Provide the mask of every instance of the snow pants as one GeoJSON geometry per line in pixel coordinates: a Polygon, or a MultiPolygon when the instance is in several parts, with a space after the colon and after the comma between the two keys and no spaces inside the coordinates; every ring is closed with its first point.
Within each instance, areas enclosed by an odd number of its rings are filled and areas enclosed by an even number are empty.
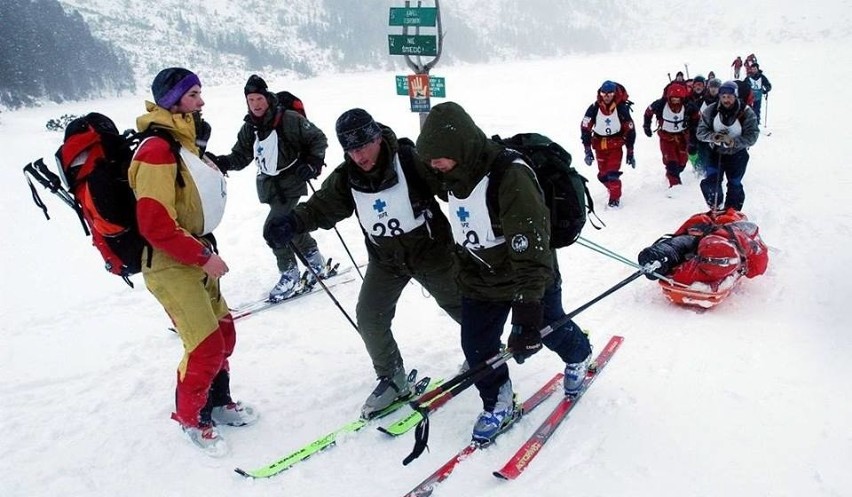
{"type": "Polygon", "coordinates": [[[761,120],[762,95],[755,95],[754,101],[752,105],[752,108],[757,118],[757,123],[760,124],[761,120]]]}
{"type": "MultiPolygon", "coordinates": [[[[269,200],[270,211],[266,219],[264,227],[264,232],[267,225],[272,221],[283,217],[290,213],[299,201],[300,197],[291,197],[283,198],[275,197],[269,200]]],[[[277,265],[279,272],[283,272],[297,266],[297,260],[295,255],[288,245],[281,248],[272,250],[276,258],[277,265]]],[[[304,255],[317,249],[317,243],[311,235],[307,232],[294,235],[292,241],[299,251],[304,255]]]]}
{"type": "Polygon", "coordinates": [[[745,148],[733,154],[719,154],[715,148],[711,148],[706,166],[706,175],[700,184],[701,190],[707,204],[712,209],[721,206],[725,208],[731,207],[740,212],[744,204],[745,196],[742,182],[750,156],[745,148]],[[722,191],[722,174],[727,180],[725,196],[722,191]]]}
{"type": "MultiPolygon", "coordinates": [[[[481,363],[500,352],[502,335],[511,307],[511,301],[484,301],[463,297],[462,302],[461,343],[466,360],[471,367],[481,363]]],[[[558,354],[565,363],[574,363],[584,360],[592,351],[587,335],[570,319],[566,324],[554,330],[543,339],[544,345],[558,354]]],[[[483,379],[475,383],[483,403],[483,410],[493,410],[498,398],[499,387],[509,380],[509,368],[505,363],[483,379]]],[[[542,299],[545,326],[565,316],[561,301],[561,283],[557,275],[557,281],[547,289],[542,299]]]]}
{"type": "Polygon", "coordinates": [[[207,417],[212,407],[230,403],[228,360],[234,350],[236,339],[234,323],[226,302],[220,293],[218,279],[210,278],[197,266],[174,266],[143,274],[148,289],[162,305],[173,322],[184,347],[184,355],[177,369],[176,410],[171,416],[183,426],[197,426],[206,420],[201,417],[206,405],[207,417]]]}
{"type": "Polygon", "coordinates": [[[688,154],[687,137],[686,132],[676,133],[670,133],[662,130],[658,130],[658,134],[660,143],[660,148],[662,155],[662,161],[666,169],[666,176],[670,187],[681,184],[680,174],[684,170],[688,160],[688,154]]]}
{"type": "Polygon", "coordinates": [[[622,193],[622,185],[620,177],[623,173],[620,171],[623,155],[623,140],[620,136],[614,137],[605,137],[593,136],[592,141],[592,146],[594,150],[598,169],[597,179],[606,187],[609,193],[609,201],[620,200],[622,193]]]}
{"type": "Polygon", "coordinates": [[[363,340],[377,376],[390,376],[398,369],[403,368],[403,360],[391,330],[391,323],[394,317],[397,304],[402,292],[412,278],[435,298],[436,303],[454,320],[460,324],[462,315],[461,298],[456,278],[458,270],[457,259],[448,255],[445,265],[439,267],[419,268],[395,266],[372,261],[368,264],[360,291],[356,311],[358,330],[363,340]]]}

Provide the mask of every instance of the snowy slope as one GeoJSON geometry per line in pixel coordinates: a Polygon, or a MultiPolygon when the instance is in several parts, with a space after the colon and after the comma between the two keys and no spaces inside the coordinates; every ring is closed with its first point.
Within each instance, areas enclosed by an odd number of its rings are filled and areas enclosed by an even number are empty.
{"type": "MultiPolygon", "coordinates": [[[[440,67],[434,73],[447,78],[447,95],[464,105],[488,134],[538,130],[563,143],[579,159],[579,121],[603,78],[623,81],[636,103],[634,119],[659,95],[667,77],[688,60],[691,72],[726,74],[733,56],[756,52],[775,89],[770,96],[769,125],[773,136],[760,136],[745,178],[746,210],[772,248],[768,274],[743,283],[723,306],[699,314],[667,303],[654,283],[640,279],[584,312],[577,319],[599,349],[614,332],[627,339],[605,372],[519,481],[504,483],[490,476],[539,422],[551,401],[493,446],[464,463],[434,495],[555,496],[852,496],[852,452],[849,315],[844,309],[852,292],[852,216],[846,200],[852,179],[841,127],[824,125],[827,115],[846,116],[851,109],[840,85],[851,77],[848,43],[825,42],[678,52],[632,53],[486,66],[440,67]],[[820,68],[817,83],[806,67],[820,68]]],[[[179,340],[165,330],[167,319],[138,276],[135,290],[100,270],[100,260],[69,210],[44,192],[52,220],[48,222],[34,205],[19,170],[29,159],[52,155],[62,136],[43,130],[48,118],[95,109],[110,114],[123,127],[131,126],[147,95],[3,113],[0,128],[3,229],[0,269],[3,279],[0,313],[0,393],[3,397],[0,496],[56,496],[376,496],[403,495],[465,444],[480,404],[474,391],[465,392],[432,418],[431,450],[406,468],[399,463],[411,448],[412,437],[390,441],[371,429],[347,439],[336,448],[268,481],[246,481],[230,470],[265,464],[354,418],[375,380],[359,337],[328,299],[320,295],[238,322],[239,341],[232,363],[234,396],[253,403],[263,415],[256,427],[225,430],[233,453],[220,461],[206,458],[189,445],[169,417],[173,403],[174,371],[182,353],[179,340]]],[[[585,236],[629,258],[703,207],[696,180],[686,173],[682,196],[667,199],[657,142],[640,135],[636,147],[637,169],[624,171],[624,208],[607,211],[603,186],[590,182],[605,230],[586,229],[585,236]]],[[[230,204],[216,236],[231,271],[223,281],[223,292],[233,305],[262,296],[276,278],[273,260],[259,233],[266,211],[255,199],[253,173],[246,171],[230,176],[230,204]]],[[[330,136],[329,163],[342,157],[332,131],[336,117],[349,107],[362,106],[403,135],[416,136],[418,119],[407,110],[407,99],[395,96],[393,73],[368,73],[303,80],[288,88],[305,100],[310,117],[330,136]]],[[[393,327],[408,365],[434,376],[452,377],[462,360],[455,325],[413,284],[404,295],[393,327]]],[[[573,309],[629,275],[633,269],[577,245],[561,251],[565,309],[573,309]]],[[[244,109],[241,83],[226,87],[204,87],[205,114],[214,126],[210,151],[221,153],[231,146],[244,109]]],[[[555,355],[544,351],[522,365],[510,365],[516,389],[523,398],[561,367],[555,355]]],[[[357,225],[350,219],[339,228],[359,262],[366,258],[357,225]]],[[[347,258],[334,232],[318,232],[322,251],[340,261],[347,258]]],[[[338,287],[337,298],[354,315],[357,282],[338,287]]],[[[576,160],[583,173],[593,179],[592,170],[576,160]]]]}

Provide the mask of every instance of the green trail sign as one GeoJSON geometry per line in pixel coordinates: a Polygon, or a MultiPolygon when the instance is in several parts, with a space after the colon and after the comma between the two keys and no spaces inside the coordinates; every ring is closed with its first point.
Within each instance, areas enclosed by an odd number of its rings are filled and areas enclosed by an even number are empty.
{"type": "MultiPolygon", "coordinates": [[[[443,77],[429,76],[430,93],[432,97],[446,98],[445,78],[443,77]]],[[[397,95],[409,95],[408,83],[407,76],[401,75],[396,75],[396,89],[397,95]]]]}
{"type": "Polygon", "coordinates": [[[433,35],[388,35],[389,51],[389,55],[408,55],[431,56],[437,56],[437,36],[433,35]]]}
{"type": "Polygon", "coordinates": [[[423,26],[432,27],[436,26],[437,12],[437,8],[390,8],[389,19],[389,26],[423,26]]]}

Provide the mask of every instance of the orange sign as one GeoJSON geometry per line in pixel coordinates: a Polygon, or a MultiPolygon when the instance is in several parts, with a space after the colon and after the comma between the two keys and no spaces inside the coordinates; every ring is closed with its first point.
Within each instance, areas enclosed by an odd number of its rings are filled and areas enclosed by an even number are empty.
{"type": "Polygon", "coordinates": [[[429,78],[428,74],[416,74],[407,76],[408,82],[409,96],[412,98],[429,98],[430,96],[429,78]]]}

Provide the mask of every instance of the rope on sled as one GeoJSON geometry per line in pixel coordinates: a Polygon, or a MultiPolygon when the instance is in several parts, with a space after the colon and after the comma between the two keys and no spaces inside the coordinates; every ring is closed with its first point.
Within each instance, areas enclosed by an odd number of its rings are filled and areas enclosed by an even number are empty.
{"type": "Polygon", "coordinates": [[[673,286],[684,288],[689,288],[689,286],[679,282],[660,274],[655,271],[656,268],[642,266],[623,256],[599,244],[581,236],[577,240],[577,244],[599,253],[607,257],[611,258],[628,266],[654,276],[658,279],[664,281],[673,286]]]}

